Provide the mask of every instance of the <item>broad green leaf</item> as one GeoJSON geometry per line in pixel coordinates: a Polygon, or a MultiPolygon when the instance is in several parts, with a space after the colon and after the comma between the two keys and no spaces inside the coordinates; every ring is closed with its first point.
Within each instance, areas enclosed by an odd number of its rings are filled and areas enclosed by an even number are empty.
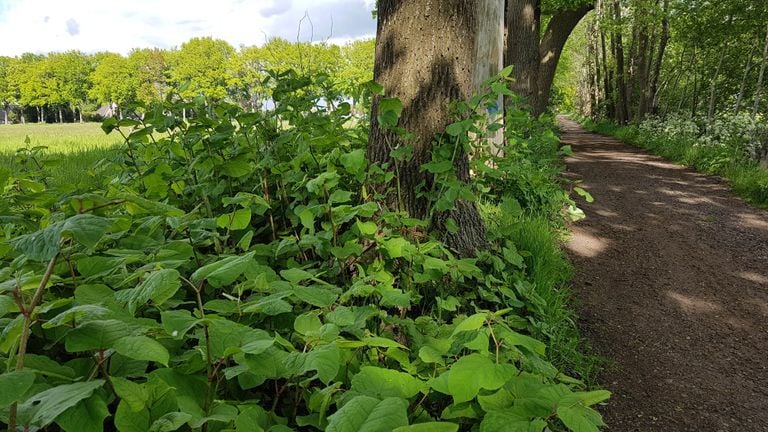
{"type": "Polygon", "coordinates": [[[454,330],[452,336],[456,336],[458,333],[477,330],[484,326],[486,321],[488,318],[488,313],[478,313],[468,317],[459,323],[454,330]]]}
{"type": "Polygon", "coordinates": [[[518,346],[522,346],[540,355],[544,355],[546,351],[546,344],[532,337],[515,332],[510,329],[499,326],[494,326],[494,330],[498,338],[499,338],[509,345],[518,346]]]}
{"type": "Polygon", "coordinates": [[[118,291],[115,296],[118,301],[127,305],[128,309],[131,314],[135,313],[136,309],[152,300],[155,304],[160,305],[169,299],[177,292],[181,285],[180,273],[174,269],[163,269],[151,273],[135,288],[118,291]]]}
{"type": "Polygon", "coordinates": [[[573,406],[559,406],[557,409],[557,417],[573,432],[598,432],[600,427],[605,425],[600,414],[590,408],[578,404],[573,406]]]}
{"type": "Polygon", "coordinates": [[[164,346],[155,340],[145,336],[131,336],[118,339],[112,346],[121,355],[137,360],[144,360],[157,362],[167,367],[169,359],[169,352],[164,346]]]}
{"type": "Polygon", "coordinates": [[[35,380],[35,373],[29,370],[22,370],[20,371],[13,371],[0,375],[0,390],[0,409],[4,409],[14,403],[21,401],[25,394],[32,386],[35,380]]]}
{"type": "Polygon", "coordinates": [[[608,390],[597,390],[596,391],[584,392],[578,392],[564,397],[559,403],[562,405],[574,405],[578,403],[582,404],[584,406],[590,406],[604,401],[610,398],[611,394],[608,390]]]}
{"type": "Polygon", "coordinates": [[[100,320],[87,322],[75,329],[69,332],[65,337],[65,347],[68,352],[72,353],[88,351],[94,351],[112,348],[114,343],[119,339],[130,335],[134,329],[123,321],[113,320],[100,320]]]}
{"type": "Polygon", "coordinates": [[[396,397],[408,399],[419,393],[426,393],[429,388],[426,383],[406,373],[394,370],[370,366],[364,366],[352,379],[352,389],[366,395],[381,398],[392,397],[396,397]]]}
{"type": "Polygon", "coordinates": [[[200,268],[192,274],[191,279],[193,283],[198,284],[204,280],[207,280],[209,284],[215,288],[219,288],[231,284],[243,274],[250,265],[254,264],[254,253],[253,252],[240,256],[231,256],[204,266],[200,268]]]}
{"type": "Polygon", "coordinates": [[[96,393],[86,399],[81,401],[76,405],[70,408],[56,418],[56,423],[66,432],[102,432],[104,429],[104,421],[109,415],[107,404],[100,394],[96,393]]]}
{"type": "Polygon", "coordinates": [[[332,290],[316,285],[312,285],[310,286],[296,286],[293,291],[297,298],[298,298],[304,302],[314,306],[322,308],[327,307],[334,303],[339,296],[332,290]]]}
{"type": "Polygon", "coordinates": [[[183,412],[171,412],[165,414],[161,417],[153,422],[149,429],[149,432],[172,432],[177,430],[193,418],[191,415],[183,412]]]}
{"type": "Polygon", "coordinates": [[[546,421],[539,419],[530,420],[527,418],[519,415],[508,410],[492,411],[486,413],[480,425],[480,432],[542,432],[547,425],[546,421]]]}
{"type": "Polygon", "coordinates": [[[453,164],[449,159],[444,161],[435,161],[427,163],[422,165],[422,169],[431,173],[435,174],[439,174],[447,172],[453,170],[453,164]]]}
{"type": "Polygon", "coordinates": [[[145,388],[144,384],[139,384],[123,378],[113,376],[111,379],[115,392],[120,399],[127,404],[132,411],[136,412],[144,409],[149,399],[149,395],[145,388]]]}
{"type": "Polygon", "coordinates": [[[294,329],[299,333],[306,336],[307,335],[319,333],[322,323],[316,314],[311,312],[310,312],[297,316],[294,322],[294,329]]]}
{"type": "Polygon", "coordinates": [[[409,404],[406,400],[398,398],[387,398],[383,400],[367,396],[357,396],[348,402],[330,417],[326,432],[390,432],[399,427],[408,425],[407,409],[409,404]]]}
{"type": "Polygon", "coordinates": [[[362,149],[358,149],[348,153],[341,155],[340,160],[346,171],[351,174],[356,174],[360,173],[364,170],[367,163],[365,156],[365,151],[362,149]]]}
{"type": "Polygon", "coordinates": [[[594,199],[592,195],[581,187],[574,187],[574,191],[579,195],[584,198],[587,203],[593,203],[594,199]]]}
{"type": "Polygon", "coordinates": [[[144,409],[134,412],[126,401],[122,400],[118,405],[115,415],[114,422],[119,432],[145,432],[149,429],[151,417],[148,409],[144,409]]]}
{"type": "Polygon", "coordinates": [[[302,373],[313,370],[317,372],[318,377],[323,383],[327,384],[336,377],[341,366],[341,350],[334,344],[330,344],[313,350],[308,352],[305,359],[302,373]]]}
{"type": "Polygon", "coordinates": [[[102,238],[107,231],[113,224],[113,220],[98,216],[87,214],[78,214],[67,219],[63,222],[62,231],[62,236],[67,236],[72,238],[77,242],[92,250],[102,238]]]}
{"type": "Polygon", "coordinates": [[[10,242],[17,251],[23,254],[32,260],[39,261],[49,261],[59,253],[62,228],[62,223],[56,223],[40,231],[34,233],[23,235],[13,238],[10,242]]]}
{"type": "Polygon", "coordinates": [[[186,333],[196,325],[199,321],[197,318],[193,317],[189,311],[185,310],[171,310],[161,312],[161,321],[166,332],[171,336],[175,338],[183,338],[186,333]]]}
{"type": "Polygon", "coordinates": [[[110,313],[109,309],[96,305],[79,305],[71,308],[61,313],[43,324],[42,327],[48,329],[65,325],[70,325],[74,322],[81,323],[88,320],[98,319],[110,313]]]}
{"type": "Polygon", "coordinates": [[[383,245],[387,252],[390,258],[399,258],[404,257],[408,254],[406,252],[411,244],[409,241],[404,238],[400,237],[394,237],[383,242],[383,245]]]}
{"type": "Polygon", "coordinates": [[[29,411],[35,408],[35,412],[30,423],[39,427],[44,427],[50,424],[60,415],[68,409],[76,405],[81,401],[91,396],[93,392],[104,384],[104,380],[95,380],[93,381],[67,384],[54,387],[39,393],[27,399],[24,403],[19,405],[19,412],[29,411]]]}
{"type": "Polygon", "coordinates": [[[361,234],[365,236],[372,236],[378,231],[378,227],[376,223],[368,221],[369,222],[362,222],[358,220],[355,225],[361,234]]]}
{"type": "Polygon", "coordinates": [[[297,268],[290,268],[285,270],[279,271],[282,278],[294,284],[313,278],[314,276],[310,273],[304,270],[297,268]]]}
{"type": "Polygon", "coordinates": [[[237,417],[235,421],[236,432],[263,432],[269,421],[268,415],[264,409],[257,405],[242,408],[240,413],[237,417]]]}
{"type": "Polygon", "coordinates": [[[517,374],[516,368],[510,364],[497,364],[487,357],[479,354],[472,354],[461,358],[451,366],[451,369],[430,382],[431,387],[440,392],[453,396],[455,404],[469,401],[476,397],[480,389],[495,390],[501,387],[511,378],[517,374]]]}
{"type": "Polygon", "coordinates": [[[250,208],[242,208],[230,213],[219,216],[216,220],[217,226],[230,230],[241,230],[247,228],[250,224],[252,215],[250,208]]]}
{"type": "Polygon", "coordinates": [[[459,429],[459,425],[457,424],[446,422],[430,422],[428,423],[419,423],[407,426],[398,427],[391,432],[457,432],[459,429]]]}

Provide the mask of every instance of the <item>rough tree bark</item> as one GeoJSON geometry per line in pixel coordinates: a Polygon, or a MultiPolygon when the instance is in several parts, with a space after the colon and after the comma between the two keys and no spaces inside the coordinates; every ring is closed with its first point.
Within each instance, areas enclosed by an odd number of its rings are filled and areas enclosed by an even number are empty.
{"type": "Polygon", "coordinates": [[[551,19],[544,34],[540,36],[541,20],[541,0],[507,0],[507,45],[505,55],[505,64],[514,66],[513,73],[516,80],[512,88],[517,94],[525,98],[530,106],[533,115],[537,116],[546,110],[556,69],[566,41],[575,27],[586,14],[594,8],[593,4],[582,6],[577,9],[558,11],[551,19]]]}
{"type": "Polygon", "coordinates": [[[548,24],[542,38],[539,50],[540,63],[536,97],[534,98],[533,109],[534,113],[539,114],[545,111],[548,102],[558,63],[566,42],[575,27],[586,14],[594,8],[593,3],[574,10],[567,10],[561,11],[554,15],[548,24]]]}
{"type": "MultiPolygon", "coordinates": [[[[389,192],[386,204],[393,209],[401,207],[413,217],[424,218],[429,216],[429,201],[417,194],[420,184],[431,189],[434,179],[421,169],[421,165],[429,161],[434,140],[452,120],[447,108],[450,102],[457,99],[467,100],[473,92],[473,73],[475,66],[476,31],[478,18],[475,2],[460,0],[379,0],[374,73],[374,79],[384,87],[387,96],[399,98],[404,105],[399,125],[413,135],[408,142],[414,149],[413,159],[399,163],[396,171],[399,176],[401,199],[389,192]]],[[[474,203],[457,200],[453,210],[434,218],[433,223],[438,230],[446,217],[452,217],[459,228],[456,234],[441,229],[446,244],[463,256],[469,256],[486,245],[485,230],[482,220],[474,203]]],[[[377,118],[379,99],[373,101],[371,126],[367,156],[372,163],[388,164],[393,171],[396,163],[390,155],[391,148],[403,143],[397,136],[379,125],[377,118]]],[[[454,166],[457,177],[466,183],[470,180],[468,156],[459,149],[454,166]]]]}
{"type": "Polygon", "coordinates": [[[507,0],[506,15],[507,36],[505,58],[504,64],[513,66],[514,81],[511,85],[512,91],[524,98],[533,108],[533,98],[538,92],[537,88],[540,58],[539,56],[541,15],[540,0],[507,0]]]}

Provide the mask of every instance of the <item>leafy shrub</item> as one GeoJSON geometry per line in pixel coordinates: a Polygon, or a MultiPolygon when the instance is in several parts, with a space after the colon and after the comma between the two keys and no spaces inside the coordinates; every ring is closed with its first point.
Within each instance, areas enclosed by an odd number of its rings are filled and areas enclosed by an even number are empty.
{"type": "MultiPolygon", "coordinates": [[[[490,230],[489,247],[475,258],[459,258],[429,232],[429,223],[380,207],[372,183],[391,182],[393,174],[365,162],[366,122],[351,118],[350,105],[339,100],[331,85],[287,72],[275,76],[274,111],[246,112],[234,105],[174,101],[172,94],[162,106],[147,107],[143,120],[107,120],[102,127],[125,138],[120,158],[100,165],[109,175],[100,190],[85,193],[46,185],[46,173],[33,170],[3,176],[0,306],[0,342],[4,371],[0,378],[0,419],[25,429],[42,428],[83,431],[114,429],[122,431],[222,430],[434,431],[526,429],[595,431],[603,422],[591,406],[608,398],[607,391],[585,392],[583,382],[562,373],[550,361],[540,321],[548,312],[543,284],[560,283],[549,258],[525,256],[514,239],[534,250],[535,240],[525,243],[518,228],[500,225],[490,230]],[[179,119],[182,109],[198,113],[188,123],[179,119]]],[[[552,173],[539,177],[517,169],[500,159],[495,174],[489,168],[475,186],[458,185],[446,174],[432,199],[436,206],[471,194],[450,192],[455,188],[487,189],[489,202],[508,214],[538,207],[553,209],[568,197],[543,183],[552,173]],[[510,178],[521,184],[503,187],[510,178]]],[[[466,145],[482,117],[470,116],[449,127],[447,133],[466,145]]],[[[496,91],[478,102],[507,91],[501,78],[488,84],[496,91]]],[[[444,148],[437,147],[432,164],[444,161],[444,148]]],[[[549,148],[558,147],[553,133],[544,133],[549,148]]],[[[514,157],[526,161],[523,150],[514,157]]]]}

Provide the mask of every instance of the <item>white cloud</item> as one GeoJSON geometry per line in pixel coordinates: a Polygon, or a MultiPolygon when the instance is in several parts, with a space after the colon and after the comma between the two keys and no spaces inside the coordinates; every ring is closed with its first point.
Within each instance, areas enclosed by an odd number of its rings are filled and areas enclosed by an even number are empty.
{"type": "Polygon", "coordinates": [[[226,40],[235,47],[242,45],[261,45],[267,38],[276,36],[294,40],[327,40],[340,42],[374,35],[375,22],[370,13],[376,0],[215,0],[135,0],[129,1],[99,0],[0,0],[0,34],[4,35],[4,41],[0,46],[0,55],[19,55],[25,52],[43,53],[76,49],[86,52],[111,51],[125,54],[136,47],[152,47],[169,48],[177,46],[193,37],[210,36],[226,40]],[[306,12],[310,19],[302,19],[306,12]]]}

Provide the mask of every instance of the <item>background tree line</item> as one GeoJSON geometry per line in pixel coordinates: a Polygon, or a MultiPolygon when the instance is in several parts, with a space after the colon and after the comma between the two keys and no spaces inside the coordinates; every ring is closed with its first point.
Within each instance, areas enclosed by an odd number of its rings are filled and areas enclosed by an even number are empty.
{"type": "Polygon", "coordinates": [[[578,108],[594,118],[606,118],[622,123],[641,121],[651,114],[664,116],[673,113],[684,113],[691,117],[701,117],[703,122],[711,124],[718,113],[747,112],[753,120],[765,108],[763,93],[766,63],[768,59],[768,3],[761,0],[597,0],[594,13],[584,22],[582,35],[574,41],[573,52],[579,56],[581,66],[579,87],[578,108]]]}
{"type": "Polygon", "coordinates": [[[134,49],[126,56],[109,52],[90,54],[74,51],[44,55],[27,53],[17,57],[0,57],[0,107],[4,111],[3,122],[52,122],[83,121],[84,115],[93,114],[99,106],[110,104],[116,108],[119,116],[121,107],[137,102],[148,104],[163,99],[172,88],[186,99],[201,95],[212,101],[229,100],[253,110],[259,109],[269,100],[271,89],[267,71],[283,72],[291,68],[300,73],[323,74],[333,77],[334,85],[341,95],[355,102],[359,97],[358,88],[373,78],[374,40],[355,41],[343,46],[324,43],[292,42],[277,38],[271,39],[262,46],[244,46],[237,50],[225,41],[208,37],[191,39],[176,49],[166,50],[154,48],[134,49]]]}

